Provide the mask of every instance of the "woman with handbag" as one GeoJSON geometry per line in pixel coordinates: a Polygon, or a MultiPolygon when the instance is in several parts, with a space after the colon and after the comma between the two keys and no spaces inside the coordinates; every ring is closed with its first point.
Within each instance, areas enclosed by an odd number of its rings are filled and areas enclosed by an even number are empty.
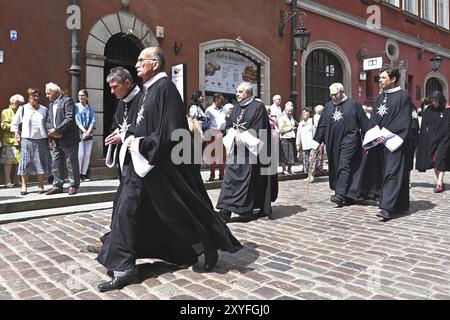
{"type": "Polygon", "coordinates": [[[81,181],[89,181],[88,171],[92,149],[93,141],[93,132],[95,128],[96,124],[95,115],[95,111],[93,107],[88,103],[88,93],[86,89],[81,89],[78,94],[79,102],[75,104],[76,109],[75,120],[76,118],[76,123],[80,130],[80,135],[81,141],[79,142],[78,157],[79,162],[80,174],[81,181]]]}

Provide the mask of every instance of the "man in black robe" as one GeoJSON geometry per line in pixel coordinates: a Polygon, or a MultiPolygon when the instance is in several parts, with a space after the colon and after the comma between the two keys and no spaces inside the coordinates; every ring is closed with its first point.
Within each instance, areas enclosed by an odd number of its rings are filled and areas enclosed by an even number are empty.
{"type": "MultiPolygon", "coordinates": [[[[103,239],[103,248],[96,259],[108,269],[108,273],[113,276],[112,280],[98,285],[98,289],[102,292],[119,289],[140,280],[135,263],[138,258],[156,258],[180,265],[197,263],[197,256],[204,252],[205,257],[204,270],[211,271],[218,259],[217,249],[235,253],[242,247],[223,221],[215,214],[212,204],[204,187],[199,171],[195,169],[194,164],[179,163],[172,151],[179,141],[172,141],[172,134],[184,132],[184,138],[190,138],[183,102],[175,86],[163,71],[166,59],[161,49],[157,47],[143,49],[136,65],[138,75],[144,79],[144,93],[143,102],[139,107],[135,123],[134,136],[130,136],[126,144],[132,155],[129,172],[122,180],[123,187],[115,204],[110,233],[103,239]]],[[[190,142],[184,151],[190,153],[190,142]]]]}
{"type": "MultiPolygon", "coordinates": [[[[317,149],[323,141],[325,143],[328,159],[329,169],[329,183],[330,187],[336,193],[329,199],[339,207],[350,204],[358,198],[357,193],[361,173],[362,147],[361,133],[364,134],[368,126],[368,119],[361,105],[345,95],[343,85],[339,83],[334,83],[329,87],[332,100],[326,104],[319,121],[313,142],[313,149],[317,149]]],[[[314,151],[313,158],[316,151],[314,151]]]]}
{"type": "MultiPolygon", "coordinates": [[[[249,221],[255,218],[252,209],[260,209],[257,216],[272,216],[271,201],[275,201],[276,195],[274,184],[277,178],[270,171],[271,149],[270,138],[271,134],[267,112],[265,106],[254,98],[251,85],[245,82],[238,85],[236,95],[238,103],[234,107],[230,116],[227,120],[227,136],[232,128],[236,134],[233,144],[227,152],[227,165],[217,205],[220,215],[225,222],[230,221],[232,211],[240,216],[240,221],[249,221]],[[262,153],[257,146],[252,146],[258,150],[252,154],[241,138],[247,134],[255,135],[262,141],[264,148],[262,153]]],[[[275,157],[279,155],[271,155],[275,157]]]]}
{"type": "Polygon", "coordinates": [[[380,215],[384,221],[391,219],[393,214],[409,210],[409,181],[410,159],[410,130],[412,119],[411,115],[414,108],[409,96],[398,84],[400,73],[397,68],[382,68],[380,72],[380,85],[382,92],[378,97],[374,105],[373,112],[369,125],[373,127],[378,126],[379,129],[386,129],[393,134],[391,137],[379,136],[376,140],[377,145],[369,149],[365,163],[363,179],[360,190],[362,195],[379,201],[380,215]],[[388,146],[391,141],[401,141],[393,148],[388,146]]]}
{"type": "MultiPolygon", "coordinates": [[[[113,122],[111,126],[110,133],[105,139],[105,144],[108,145],[108,150],[106,163],[110,168],[118,164],[118,176],[121,181],[123,176],[127,175],[130,169],[130,165],[131,157],[125,157],[123,164],[119,165],[119,156],[120,150],[125,139],[133,130],[133,123],[136,117],[138,107],[141,102],[143,94],[139,87],[135,85],[131,73],[126,69],[120,66],[112,69],[106,79],[111,89],[111,92],[118,100],[117,108],[113,116],[113,122]]],[[[94,253],[100,253],[103,241],[92,245],[87,245],[86,251],[94,253]]],[[[123,185],[120,183],[113,203],[116,203],[123,185]]]]}
{"type": "Polygon", "coordinates": [[[450,171],[450,109],[446,107],[446,100],[441,92],[435,91],[430,96],[430,105],[423,111],[421,128],[417,148],[416,165],[416,169],[423,173],[429,169],[434,169],[437,181],[435,188],[433,189],[436,194],[445,191],[444,176],[445,171],[450,171]]]}
{"type": "MultiPolygon", "coordinates": [[[[135,85],[131,73],[126,69],[120,66],[112,69],[106,79],[112,92],[118,100],[117,108],[113,116],[113,122],[111,126],[110,133],[105,140],[105,144],[108,145],[108,154],[110,158],[106,160],[113,163],[107,163],[108,167],[119,163],[119,155],[122,144],[125,139],[127,131],[133,131],[132,128],[133,121],[135,120],[138,106],[143,95],[139,87],[135,85]]],[[[119,165],[119,178],[126,174],[122,169],[128,172],[129,168],[121,168],[119,165]]],[[[126,166],[130,163],[125,163],[124,166],[126,166]]]]}

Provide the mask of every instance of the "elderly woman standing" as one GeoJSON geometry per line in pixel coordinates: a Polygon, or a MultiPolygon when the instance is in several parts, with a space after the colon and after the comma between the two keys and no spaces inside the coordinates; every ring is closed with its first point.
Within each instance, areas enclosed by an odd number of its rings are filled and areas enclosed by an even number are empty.
{"type": "Polygon", "coordinates": [[[29,88],[27,92],[28,94],[28,103],[20,107],[14,117],[11,126],[11,131],[16,133],[16,139],[21,142],[20,159],[18,173],[22,178],[22,184],[21,195],[28,194],[27,188],[29,175],[37,175],[38,181],[38,193],[44,193],[44,175],[49,173],[50,163],[50,158],[46,127],[45,126],[45,120],[47,116],[47,108],[39,104],[40,93],[38,89],[34,88],[29,88]]]}
{"type": "Polygon", "coordinates": [[[17,110],[25,101],[23,96],[16,94],[11,97],[9,107],[3,110],[1,114],[1,127],[3,135],[2,142],[3,146],[1,152],[0,158],[0,162],[4,167],[5,185],[8,189],[14,186],[11,181],[17,179],[17,176],[15,179],[11,179],[11,172],[15,172],[12,169],[19,163],[20,155],[19,144],[16,139],[15,134],[10,131],[13,118],[17,110]]]}
{"type": "Polygon", "coordinates": [[[80,130],[81,141],[79,143],[78,156],[80,171],[80,177],[82,181],[89,181],[89,178],[87,174],[89,166],[92,149],[93,141],[93,132],[96,126],[95,113],[94,109],[88,102],[88,93],[86,89],[81,89],[78,94],[79,102],[75,104],[76,110],[75,119],[76,123],[80,130]]]}
{"type": "Polygon", "coordinates": [[[280,164],[282,168],[282,172],[284,175],[287,165],[287,174],[292,174],[291,168],[295,161],[295,146],[296,130],[297,128],[295,119],[293,117],[293,103],[289,101],[285,105],[284,114],[278,119],[278,123],[280,135],[280,164]]]}

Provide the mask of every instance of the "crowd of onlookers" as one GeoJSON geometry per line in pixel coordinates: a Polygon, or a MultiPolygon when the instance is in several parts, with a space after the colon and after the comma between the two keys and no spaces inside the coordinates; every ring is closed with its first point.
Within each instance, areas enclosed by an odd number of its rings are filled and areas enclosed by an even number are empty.
{"type": "Polygon", "coordinates": [[[84,89],[80,90],[78,94],[79,103],[75,103],[59,86],[53,83],[47,83],[45,87],[45,93],[49,103],[45,105],[41,104],[42,94],[38,88],[28,88],[25,99],[21,94],[16,94],[9,98],[9,106],[1,112],[1,133],[2,131],[0,162],[3,166],[5,188],[21,187],[20,195],[27,195],[30,176],[35,176],[38,183],[38,193],[54,194],[62,192],[66,169],[68,174],[70,185],[68,189],[69,194],[76,194],[81,181],[89,180],[88,171],[90,158],[93,145],[93,135],[96,124],[94,107],[88,103],[88,92],[84,89]],[[53,185],[49,191],[44,189],[45,181],[53,185]]]}

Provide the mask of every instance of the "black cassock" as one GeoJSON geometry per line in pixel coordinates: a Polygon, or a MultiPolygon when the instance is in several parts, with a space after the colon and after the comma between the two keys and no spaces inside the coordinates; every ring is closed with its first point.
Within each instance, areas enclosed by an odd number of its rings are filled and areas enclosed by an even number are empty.
{"type": "MultiPolygon", "coordinates": [[[[113,116],[113,121],[111,126],[110,133],[111,133],[118,129],[121,133],[124,132],[133,132],[133,124],[136,117],[137,110],[141,101],[143,95],[142,91],[138,91],[137,93],[133,92],[137,87],[134,88],[126,98],[127,102],[124,101],[124,99],[120,99],[118,103],[117,108],[113,116]],[[135,95],[132,97],[129,95],[135,95]]],[[[117,145],[112,145],[113,149],[112,150],[114,153],[114,148],[118,148],[117,153],[116,163],[119,163],[118,155],[119,155],[122,144],[117,145]]],[[[125,161],[124,166],[129,164],[130,159],[128,156],[125,161]]],[[[119,172],[119,178],[121,175],[119,172]]],[[[129,168],[126,169],[128,172],[129,168]]],[[[121,170],[119,166],[119,171],[121,170]]]]}
{"type": "Polygon", "coordinates": [[[368,126],[368,119],[361,105],[352,99],[349,98],[337,105],[331,101],[327,103],[320,118],[316,132],[314,136],[314,140],[319,143],[325,142],[328,159],[329,169],[329,184],[331,189],[335,191],[337,195],[356,200],[361,171],[362,151],[362,143],[361,132],[364,134],[368,126]]]}
{"type": "Polygon", "coordinates": [[[424,111],[422,115],[422,120],[417,148],[416,159],[416,170],[423,172],[429,169],[434,168],[440,171],[450,171],[450,165],[449,151],[450,143],[450,109],[436,109],[432,106],[428,106],[424,111]]]}
{"type": "Polygon", "coordinates": [[[368,150],[367,156],[364,162],[364,171],[360,187],[361,197],[379,200],[379,208],[386,210],[390,213],[394,213],[409,210],[409,178],[411,149],[410,134],[410,130],[412,119],[411,115],[414,108],[409,96],[406,92],[397,87],[386,91],[379,96],[376,101],[373,108],[373,114],[368,123],[372,126],[378,125],[380,129],[385,128],[403,139],[403,144],[392,153],[385,145],[380,144],[368,150]]]}
{"type": "MultiPolygon", "coordinates": [[[[227,161],[225,175],[222,184],[217,206],[218,209],[224,209],[237,214],[247,214],[251,213],[253,209],[261,209],[268,214],[272,212],[271,201],[276,201],[278,181],[276,174],[269,174],[269,162],[271,146],[271,134],[266,107],[260,102],[253,100],[247,105],[243,106],[239,104],[235,105],[232,112],[227,120],[227,129],[231,128],[239,123],[240,127],[239,131],[251,130],[258,138],[264,142],[264,147],[255,159],[245,147],[244,151],[242,155],[235,143],[234,149],[232,154],[227,155],[227,161]],[[243,157],[238,156],[239,152],[243,157]]],[[[273,157],[278,157],[278,155],[273,155],[273,157]]]]}
{"type": "Polygon", "coordinates": [[[143,137],[140,144],[140,151],[155,167],[141,179],[133,169],[122,180],[123,186],[114,209],[110,235],[103,239],[103,248],[96,259],[109,270],[125,270],[133,268],[136,258],[156,258],[179,264],[191,264],[197,262],[197,256],[206,249],[219,249],[230,252],[236,252],[242,247],[240,243],[231,233],[229,229],[215,212],[205,188],[199,171],[195,169],[194,164],[173,164],[170,153],[178,141],[171,141],[172,132],[177,129],[184,129],[187,137],[190,137],[183,103],[176,87],[167,77],[162,77],[150,86],[137,113],[135,131],[136,138],[143,137]]]}

